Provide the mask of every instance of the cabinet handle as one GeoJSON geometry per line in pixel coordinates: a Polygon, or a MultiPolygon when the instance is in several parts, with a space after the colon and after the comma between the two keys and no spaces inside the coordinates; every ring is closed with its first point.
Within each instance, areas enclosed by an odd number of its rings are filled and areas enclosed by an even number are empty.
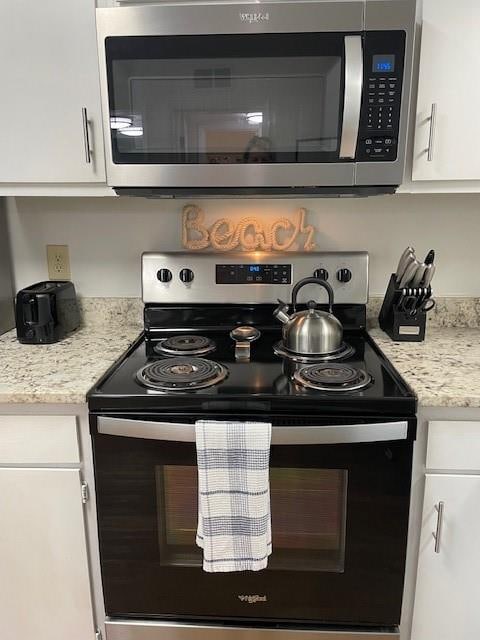
{"type": "Polygon", "coordinates": [[[442,532],[443,523],[444,507],[444,502],[440,501],[437,506],[435,504],[435,509],[437,512],[437,521],[436,532],[431,534],[435,541],[435,553],[440,553],[441,536],[442,532]]]}
{"type": "Polygon", "coordinates": [[[427,152],[427,161],[430,162],[433,160],[434,149],[435,139],[436,123],[437,111],[437,104],[432,102],[431,109],[431,114],[429,118],[430,124],[429,136],[427,152]]]}
{"type": "Polygon", "coordinates": [[[84,138],[85,160],[87,164],[90,164],[92,160],[91,155],[90,143],[89,134],[89,124],[88,119],[87,108],[83,106],[82,111],[83,132],[84,138]]]}

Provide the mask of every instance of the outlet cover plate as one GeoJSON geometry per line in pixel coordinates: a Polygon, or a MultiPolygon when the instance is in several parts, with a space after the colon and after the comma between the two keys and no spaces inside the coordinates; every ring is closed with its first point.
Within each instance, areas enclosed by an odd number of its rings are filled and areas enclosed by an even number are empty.
{"type": "Polygon", "coordinates": [[[48,274],[49,280],[70,280],[71,278],[69,254],[69,249],[68,245],[47,245],[47,254],[48,274]]]}

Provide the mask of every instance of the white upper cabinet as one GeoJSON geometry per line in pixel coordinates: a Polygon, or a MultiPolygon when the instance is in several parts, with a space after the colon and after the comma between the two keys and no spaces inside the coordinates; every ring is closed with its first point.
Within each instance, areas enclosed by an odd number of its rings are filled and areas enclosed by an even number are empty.
{"type": "Polygon", "coordinates": [[[95,20],[95,0],[6,0],[0,3],[0,70],[1,84],[0,119],[2,126],[0,163],[0,183],[105,183],[105,174],[95,20]]]}
{"type": "Polygon", "coordinates": [[[480,66],[480,0],[423,0],[423,19],[414,151],[412,179],[416,181],[457,181],[480,180],[480,156],[478,149],[480,142],[480,84],[477,79],[480,66]]]}

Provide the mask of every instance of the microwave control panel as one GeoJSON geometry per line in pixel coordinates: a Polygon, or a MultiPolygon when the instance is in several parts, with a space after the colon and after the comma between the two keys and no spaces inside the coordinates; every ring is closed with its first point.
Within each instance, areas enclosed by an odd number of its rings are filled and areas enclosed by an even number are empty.
{"type": "Polygon", "coordinates": [[[397,157],[397,144],[399,131],[405,44],[405,32],[401,31],[393,32],[366,32],[364,42],[364,65],[363,92],[360,123],[356,157],[356,161],[394,161],[397,157]]]}

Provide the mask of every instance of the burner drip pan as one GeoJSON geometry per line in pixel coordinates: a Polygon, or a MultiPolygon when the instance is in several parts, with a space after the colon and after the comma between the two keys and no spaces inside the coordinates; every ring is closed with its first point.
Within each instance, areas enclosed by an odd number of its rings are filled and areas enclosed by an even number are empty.
{"type": "Polygon", "coordinates": [[[173,336],[161,340],[154,346],[154,350],[158,355],[181,356],[202,356],[212,352],[216,349],[215,342],[204,336],[191,334],[193,335],[183,335],[173,336]]]}
{"type": "Polygon", "coordinates": [[[227,369],[218,363],[201,358],[189,357],[175,357],[161,360],[148,364],[137,372],[136,377],[138,382],[148,388],[165,391],[191,391],[212,386],[223,380],[227,375],[227,369]]]}
{"type": "Polygon", "coordinates": [[[274,353],[279,356],[287,359],[293,362],[306,364],[310,363],[334,361],[347,358],[353,355],[355,351],[353,347],[347,343],[343,342],[341,346],[337,351],[326,354],[301,354],[291,351],[284,346],[283,341],[280,341],[273,346],[274,353]]]}
{"type": "Polygon", "coordinates": [[[369,385],[372,381],[372,377],[365,371],[346,364],[334,363],[325,363],[323,364],[316,364],[300,368],[293,376],[296,382],[305,387],[321,391],[342,392],[358,391],[369,385]]]}

